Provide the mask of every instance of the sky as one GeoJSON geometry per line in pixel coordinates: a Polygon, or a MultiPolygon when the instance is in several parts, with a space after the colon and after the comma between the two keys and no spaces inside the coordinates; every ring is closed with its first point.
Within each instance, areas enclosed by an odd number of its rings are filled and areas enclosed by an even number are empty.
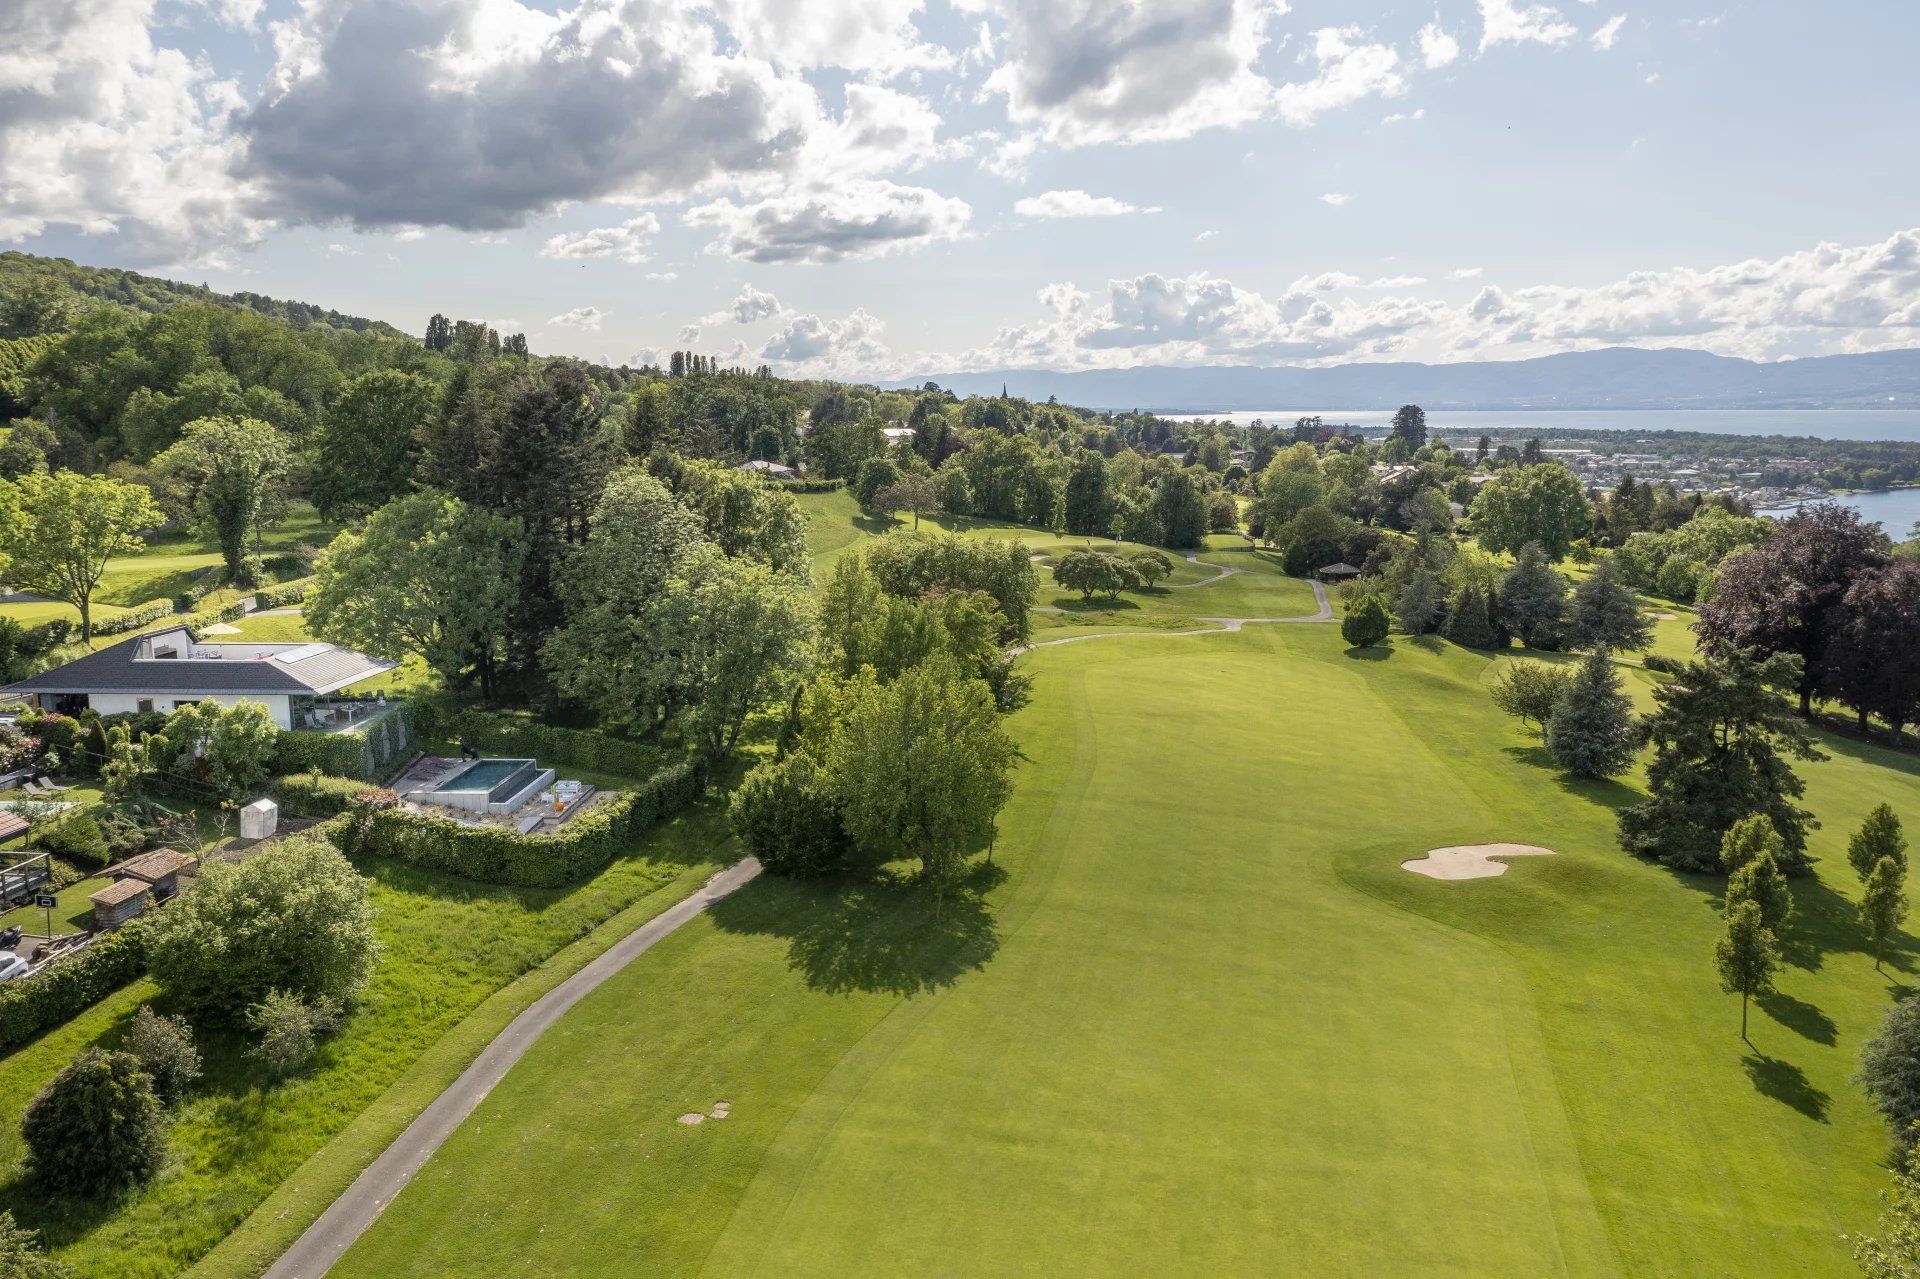
{"type": "Polygon", "coordinates": [[[316,303],[420,332],[433,311],[527,333],[533,350],[639,364],[681,347],[797,375],[887,379],[960,370],[1508,359],[1612,345],[1681,346],[1766,360],[1920,345],[1920,166],[1914,165],[1920,6],[1881,0],[1822,5],[1800,0],[1422,0],[703,0],[0,0],[0,245],[316,303]]]}

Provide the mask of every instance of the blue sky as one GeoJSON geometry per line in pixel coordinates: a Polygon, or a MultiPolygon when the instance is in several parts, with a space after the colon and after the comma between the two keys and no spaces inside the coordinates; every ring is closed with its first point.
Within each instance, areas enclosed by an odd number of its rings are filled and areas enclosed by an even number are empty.
{"type": "Polygon", "coordinates": [[[1389,5],[1308,0],[926,0],[712,0],[702,8],[649,0],[17,0],[0,8],[0,243],[322,303],[419,330],[431,309],[527,331],[535,350],[631,361],[679,346],[799,372],[874,377],[965,368],[1508,358],[1602,345],[1689,346],[1766,359],[1920,345],[1920,178],[1912,164],[1920,13],[1909,5],[1482,0],[1389,5]]]}

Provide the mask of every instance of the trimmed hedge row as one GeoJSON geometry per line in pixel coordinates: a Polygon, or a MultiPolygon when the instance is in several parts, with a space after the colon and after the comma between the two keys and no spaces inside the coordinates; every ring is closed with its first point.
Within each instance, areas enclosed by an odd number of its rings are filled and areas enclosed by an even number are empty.
{"type": "Polygon", "coordinates": [[[313,578],[307,577],[276,586],[262,589],[256,592],[254,599],[256,608],[262,610],[281,607],[302,601],[312,586],[313,578]]]}
{"type": "Polygon", "coordinates": [[[96,940],[79,953],[58,961],[35,975],[0,985],[0,1050],[8,1050],[66,1022],[105,997],[147,973],[149,951],[145,922],[137,919],[96,940]]]}
{"type": "Polygon", "coordinates": [[[632,741],[596,731],[568,729],[476,710],[465,710],[443,719],[441,706],[418,705],[421,737],[428,740],[465,740],[485,753],[538,759],[550,766],[571,766],[632,778],[647,778],[672,758],[672,753],[657,745],[632,741]]]}
{"type": "Polygon", "coordinates": [[[369,783],[346,777],[330,776],[317,772],[306,772],[275,778],[267,785],[267,792],[289,816],[329,818],[351,810],[357,798],[378,789],[369,783]]]}
{"type": "Polygon", "coordinates": [[[349,855],[377,855],[487,883],[516,887],[559,887],[583,880],[632,847],[643,831],[697,799],[706,787],[706,768],[696,761],[683,761],[662,769],[640,786],[571,820],[553,835],[521,835],[508,828],[472,826],[434,815],[411,813],[398,808],[367,808],[327,824],[328,838],[349,855]]]}
{"type": "Polygon", "coordinates": [[[846,481],[842,479],[832,479],[816,478],[811,479],[778,480],[774,481],[782,488],[791,493],[820,493],[838,491],[846,487],[846,481]]]}
{"type": "Polygon", "coordinates": [[[144,603],[126,611],[94,623],[93,632],[96,637],[115,635],[137,630],[174,613],[175,607],[172,599],[156,599],[144,603]]]}
{"type": "Polygon", "coordinates": [[[315,772],[335,777],[369,780],[383,777],[394,764],[410,753],[414,746],[413,721],[408,706],[402,704],[363,729],[333,733],[282,730],[278,736],[269,769],[276,775],[311,773],[315,772]]]}
{"type": "Polygon", "coordinates": [[[224,606],[218,609],[193,613],[185,618],[185,622],[197,631],[213,624],[232,622],[245,616],[248,611],[245,599],[224,606]]]}

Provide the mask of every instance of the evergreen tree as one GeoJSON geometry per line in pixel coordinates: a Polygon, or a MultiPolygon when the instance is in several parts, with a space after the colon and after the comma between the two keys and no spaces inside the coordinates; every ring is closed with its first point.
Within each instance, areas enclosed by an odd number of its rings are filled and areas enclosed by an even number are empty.
{"type": "Polygon", "coordinates": [[[1409,404],[1400,407],[1394,415],[1391,432],[1391,439],[1402,442],[1406,453],[1410,455],[1425,445],[1427,438],[1427,425],[1425,412],[1419,405],[1409,404]]]}
{"type": "Polygon", "coordinates": [[[1863,881],[1882,858],[1892,858],[1904,875],[1906,868],[1906,843],[1900,821],[1889,804],[1881,803],[1871,810],[1858,830],[1850,839],[1847,854],[1850,864],[1863,881]]]}
{"type": "Polygon", "coordinates": [[[1393,595],[1392,605],[1395,621],[1410,635],[1424,634],[1432,629],[1442,607],[1441,585],[1437,574],[1422,563],[1408,570],[1393,595]]]}
{"type": "Polygon", "coordinates": [[[1909,996],[1896,1002],[1885,1014],[1879,1030],[1862,1049],[1856,1080],[1888,1125],[1897,1147],[1903,1154],[1911,1150],[1920,1127],[1920,996],[1909,996]]]}
{"type": "Polygon", "coordinates": [[[1449,640],[1464,647],[1478,649],[1490,649],[1496,647],[1496,634],[1489,613],[1487,600],[1477,586],[1469,584],[1461,589],[1451,605],[1442,633],[1449,640]]]}
{"type": "Polygon", "coordinates": [[[1342,637],[1350,647],[1366,648],[1378,645],[1387,638],[1390,627],[1388,616],[1376,596],[1369,594],[1348,612],[1341,625],[1342,637]]]}
{"type": "Polygon", "coordinates": [[[1904,891],[1905,866],[1890,857],[1882,857],[1867,875],[1859,908],[1863,929],[1873,949],[1876,971],[1880,971],[1885,942],[1904,923],[1908,910],[1908,900],[1904,891]]]}
{"type": "Polygon", "coordinates": [[[1560,647],[1562,626],[1567,604],[1567,580],[1549,565],[1545,555],[1537,543],[1527,543],[1520,551],[1515,565],[1502,580],[1497,594],[1501,625],[1527,647],[1552,650],[1560,647]]]}
{"type": "Polygon", "coordinates": [[[1567,692],[1555,708],[1546,726],[1546,748],[1558,764],[1572,774],[1591,779],[1612,777],[1627,769],[1638,746],[1629,698],[1622,694],[1613,664],[1604,650],[1594,650],[1582,661],[1567,692]]]}
{"type": "Polygon", "coordinates": [[[1637,598],[1622,580],[1619,567],[1609,558],[1600,561],[1586,579],[1574,589],[1564,634],[1565,642],[1574,648],[1604,648],[1616,651],[1644,649],[1652,640],[1652,626],[1641,610],[1637,598]]]}
{"type": "Polygon", "coordinates": [[[21,1122],[29,1170],[45,1188],[64,1195],[101,1196],[151,1180],[164,1162],[166,1142],[162,1108],[139,1061],[129,1053],[87,1049],[54,1077],[29,1105],[21,1122]]]}
{"type": "Polygon", "coordinates": [[[1765,850],[1730,874],[1725,897],[1726,906],[1729,911],[1739,902],[1750,901],[1759,907],[1763,925],[1777,937],[1792,914],[1793,904],[1788,886],[1771,853],[1765,850]]]}
{"type": "Polygon", "coordinates": [[[1729,905],[1725,931],[1715,944],[1714,961],[1724,992],[1741,996],[1741,1039],[1748,1039],[1748,1009],[1751,998],[1772,990],[1772,977],[1780,962],[1776,941],[1764,924],[1759,906],[1750,900],[1729,905]]]}

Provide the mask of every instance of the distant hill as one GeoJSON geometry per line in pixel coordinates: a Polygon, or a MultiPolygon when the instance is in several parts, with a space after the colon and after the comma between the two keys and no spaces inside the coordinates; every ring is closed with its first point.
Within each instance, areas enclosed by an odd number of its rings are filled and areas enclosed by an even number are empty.
{"type": "Polygon", "coordinates": [[[222,294],[205,287],[154,277],[123,269],[80,265],[68,259],[5,251],[0,253],[0,290],[22,276],[51,276],[73,293],[96,302],[112,302],[146,313],[156,313],[187,302],[199,302],[258,313],[298,328],[320,327],[373,333],[389,337],[402,336],[399,330],[384,322],[346,314],[309,303],[279,299],[248,292],[222,294]]]}
{"type": "Polygon", "coordinates": [[[1920,349],[1763,363],[1690,350],[1613,348],[1521,360],[1436,364],[1382,362],[1320,367],[1146,367],[1092,371],[998,370],[903,379],[886,385],[916,386],[930,380],[961,395],[1008,393],[1031,399],[1049,398],[1100,409],[1188,412],[1297,408],[1390,409],[1409,402],[1431,409],[1920,408],[1920,349]]]}

